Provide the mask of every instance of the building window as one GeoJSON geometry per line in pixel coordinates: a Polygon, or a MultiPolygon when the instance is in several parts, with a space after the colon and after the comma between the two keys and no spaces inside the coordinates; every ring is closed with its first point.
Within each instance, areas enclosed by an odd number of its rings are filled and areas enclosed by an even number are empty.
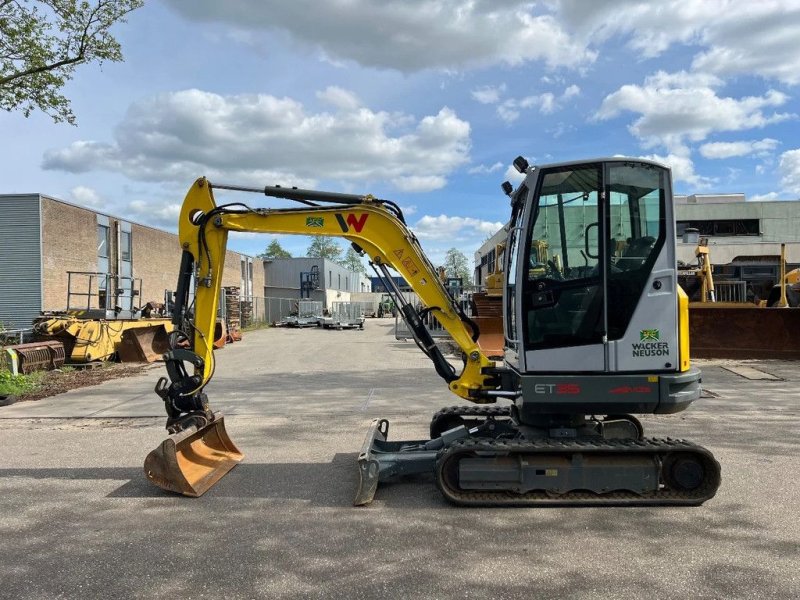
{"type": "Polygon", "coordinates": [[[131,262],[131,257],[132,253],[131,248],[131,232],[121,231],[120,234],[120,260],[124,262],[131,262]]]}
{"type": "Polygon", "coordinates": [[[332,288],[332,271],[329,270],[329,275],[328,288],[332,288]]]}
{"type": "Polygon", "coordinates": [[[676,237],[682,237],[686,229],[690,228],[697,229],[700,236],[713,236],[722,237],[745,236],[760,236],[760,219],[717,219],[715,220],[691,220],[677,221],[676,226],[676,237]]]}
{"type": "Polygon", "coordinates": [[[337,289],[341,290],[341,274],[338,274],[338,285],[337,289]]]}
{"type": "Polygon", "coordinates": [[[495,272],[496,252],[493,248],[487,255],[487,269],[490,274],[495,272]]]}
{"type": "Polygon", "coordinates": [[[108,258],[109,254],[108,254],[110,230],[109,226],[98,225],[97,236],[97,255],[101,258],[108,258]]]}

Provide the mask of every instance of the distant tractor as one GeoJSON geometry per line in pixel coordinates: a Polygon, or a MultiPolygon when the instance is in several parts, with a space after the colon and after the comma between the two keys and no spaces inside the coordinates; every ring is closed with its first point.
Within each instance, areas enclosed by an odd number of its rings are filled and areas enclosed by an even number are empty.
{"type": "Polygon", "coordinates": [[[395,318],[397,314],[397,309],[395,304],[393,300],[389,294],[383,294],[379,302],[378,307],[378,311],[377,316],[381,318],[388,315],[390,315],[395,318]]]}

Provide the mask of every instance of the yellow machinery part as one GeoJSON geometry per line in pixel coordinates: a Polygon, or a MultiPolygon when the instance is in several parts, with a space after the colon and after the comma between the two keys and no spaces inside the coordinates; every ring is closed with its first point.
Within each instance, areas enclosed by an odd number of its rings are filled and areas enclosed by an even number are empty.
{"type": "Polygon", "coordinates": [[[37,326],[37,331],[44,335],[52,335],[63,341],[69,353],[68,363],[87,363],[93,361],[103,361],[111,359],[120,348],[123,340],[123,334],[129,330],[157,327],[163,327],[167,335],[173,331],[174,327],[170,319],[162,318],[156,319],[82,320],[69,316],[52,318],[37,326]]]}
{"type": "Polygon", "coordinates": [[[680,368],[681,372],[689,370],[690,366],[690,332],[689,309],[689,300],[688,296],[680,286],[677,285],[679,334],[679,354],[680,368]]]}

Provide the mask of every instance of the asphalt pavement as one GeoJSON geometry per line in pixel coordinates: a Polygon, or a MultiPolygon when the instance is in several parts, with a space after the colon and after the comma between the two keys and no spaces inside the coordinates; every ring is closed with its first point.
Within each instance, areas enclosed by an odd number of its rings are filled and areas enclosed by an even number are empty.
{"type": "Polygon", "coordinates": [[[696,361],[704,370],[705,397],[684,414],[642,418],[648,435],[686,438],[710,448],[722,465],[723,483],[716,497],[698,508],[550,508],[468,509],[449,506],[428,477],[381,485],[371,506],[351,506],[358,479],[355,460],[373,417],[390,419],[389,439],[424,438],[432,412],[457,402],[413,343],[393,340],[391,320],[369,320],[364,331],[270,329],[247,333],[243,341],[218,352],[217,371],[208,391],[213,407],[224,412],[229,433],[247,457],[201,499],[174,496],[150,485],[142,473],[143,458],[164,436],[162,402],[151,390],[164,367],[155,366],[142,375],[108,382],[39,401],[0,407],[0,598],[340,598],[569,598],[573,599],[800,598],[800,488],[797,459],[800,454],[800,377],[795,363],[783,361],[696,361]]]}

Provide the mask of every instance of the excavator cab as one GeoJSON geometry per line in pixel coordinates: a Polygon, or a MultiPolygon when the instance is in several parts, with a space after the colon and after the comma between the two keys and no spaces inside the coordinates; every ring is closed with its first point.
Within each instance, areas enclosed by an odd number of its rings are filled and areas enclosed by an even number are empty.
{"type": "Polygon", "coordinates": [[[570,414],[664,413],[681,411],[700,396],[699,372],[688,365],[688,311],[681,304],[675,264],[675,234],[669,169],[645,160],[609,159],[592,163],[571,163],[532,168],[512,198],[512,216],[509,232],[506,272],[506,363],[519,377],[523,392],[520,403],[526,412],[570,414]],[[568,402],[551,394],[536,394],[537,386],[570,383],[572,392],[568,402]],[[658,387],[642,377],[643,372],[659,381],[658,387]]]}

